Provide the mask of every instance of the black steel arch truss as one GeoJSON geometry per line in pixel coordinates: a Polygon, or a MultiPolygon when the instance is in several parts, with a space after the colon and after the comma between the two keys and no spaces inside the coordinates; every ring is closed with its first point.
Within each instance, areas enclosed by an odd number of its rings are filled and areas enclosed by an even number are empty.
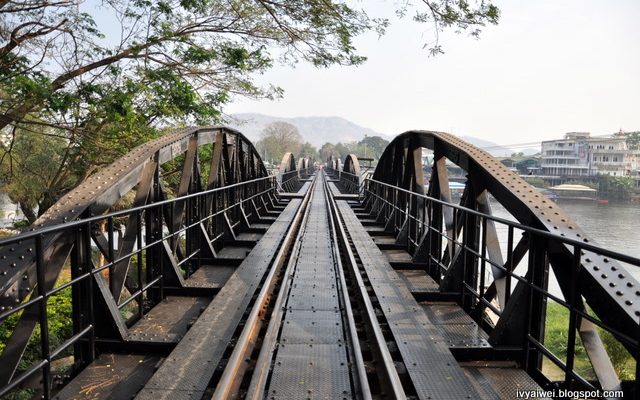
{"type": "Polygon", "coordinates": [[[309,180],[315,169],[313,162],[310,158],[299,158],[297,162],[292,152],[288,152],[283,155],[283,157],[277,173],[277,179],[279,190],[282,192],[293,193],[298,191],[302,187],[303,183],[309,180]]]}
{"type": "Polygon", "coordinates": [[[308,179],[313,174],[314,170],[313,159],[306,157],[298,159],[297,167],[298,173],[298,178],[302,180],[308,179]]]}
{"type": "MultiPolygon", "coordinates": [[[[387,146],[378,163],[372,178],[364,181],[365,198],[363,202],[378,221],[386,222],[385,230],[396,235],[396,243],[405,247],[416,265],[421,265],[439,284],[441,292],[459,293],[459,302],[490,332],[490,343],[499,346],[519,346],[524,349],[522,362],[532,375],[538,374],[543,355],[553,357],[543,350],[546,303],[548,299],[556,300],[570,308],[569,347],[576,344],[576,331],[586,350],[602,389],[618,389],[620,383],[596,329],[596,325],[605,326],[637,358],[640,308],[639,284],[607,250],[599,249],[559,206],[547,198],[488,153],[449,134],[429,131],[410,131],[398,136],[387,146]],[[460,167],[468,174],[459,206],[453,206],[447,167],[448,162],[460,167]],[[492,218],[490,196],[501,204],[520,224],[492,218]],[[425,171],[422,164],[422,149],[431,149],[434,157],[428,189],[425,194],[425,171]],[[497,222],[510,223],[507,253],[503,253],[496,229],[497,222]],[[553,296],[548,292],[549,266],[555,274],[564,300],[553,296]],[[528,253],[527,272],[516,280],[514,270],[528,253]],[[515,244],[514,229],[522,228],[522,238],[515,244]],[[485,282],[485,268],[491,271],[491,282],[485,282]],[[596,315],[590,315],[586,307],[587,303],[596,315]]],[[[573,372],[573,353],[564,361],[551,359],[565,368],[569,385],[591,385],[573,372]]],[[[619,260],[632,263],[638,260],[618,255],[619,260]]],[[[345,167],[355,164],[350,155],[345,161],[345,167]]]]}
{"type": "Polygon", "coordinates": [[[340,174],[342,171],[342,163],[340,159],[336,157],[332,156],[330,156],[327,160],[325,165],[326,165],[325,169],[328,174],[337,179],[339,178],[340,174]]]}
{"type": "Polygon", "coordinates": [[[283,156],[278,172],[278,183],[281,191],[290,192],[296,192],[300,187],[300,172],[294,156],[291,152],[286,152],[283,156]]]}
{"type": "Polygon", "coordinates": [[[351,193],[358,193],[362,183],[362,173],[357,155],[353,154],[348,154],[345,159],[340,176],[340,182],[344,191],[351,193]]]}
{"type": "MultiPolygon", "coordinates": [[[[256,149],[240,132],[220,126],[181,129],[139,146],[65,195],[35,222],[31,232],[0,242],[0,321],[17,312],[21,314],[1,356],[0,386],[19,384],[13,378],[32,333],[37,326],[46,326],[46,298],[67,285],[73,288],[74,338],[67,346],[74,345],[76,359],[86,362],[92,360],[95,336],[120,341],[127,337],[127,324],[118,311],[128,303],[137,303],[140,317],[162,298],[164,286],[182,287],[186,277],[207,260],[214,260],[223,240],[234,240],[236,234],[269,210],[277,200],[275,177],[270,177],[256,149]],[[62,270],[70,262],[71,281],[57,289],[53,288],[62,270]],[[129,192],[133,200],[126,210],[116,211],[129,192]],[[137,278],[132,277],[133,264],[137,264],[137,278]],[[96,246],[100,254],[91,254],[96,246]],[[169,164],[172,171],[162,169],[169,164]]],[[[37,367],[47,369],[46,359],[37,367]]]]}

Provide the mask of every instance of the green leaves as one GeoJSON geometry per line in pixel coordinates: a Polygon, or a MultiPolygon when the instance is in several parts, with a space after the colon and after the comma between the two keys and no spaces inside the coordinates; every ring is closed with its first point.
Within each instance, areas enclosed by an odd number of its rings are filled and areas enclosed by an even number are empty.
{"type": "Polygon", "coordinates": [[[157,11],[168,16],[172,14],[172,8],[169,2],[163,1],[157,1],[155,5],[157,11]]]}
{"type": "Polygon", "coordinates": [[[199,63],[210,62],[214,60],[218,57],[218,53],[216,49],[206,49],[202,47],[198,46],[190,46],[183,52],[182,56],[185,62],[196,64],[199,63]]]}
{"type": "MultiPolygon", "coordinates": [[[[293,153],[295,157],[298,157],[304,147],[302,137],[295,126],[289,123],[282,121],[275,121],[266,126],[262,131],[260,140],[256,144],[257,151],[265,162],[269,162],[275,165],[279,165],[285,153],[289,152],[293,153]]],[[[304,151],[309,151],[308,146],[304,151]]]]}
{"type": "Polygon", "coordinates": [[[640,150],[640,131],[636,131],[634,132],[629,132],[625,133],[627,147],[632,150],[640,150]]]}
{"type": "MultiPolygon", "coordinates": [[[[481,32],[481,28],[489,24],[497,24],[499,20],[500,14],[499,9],[491,1],[481,0],[472,1],[462,0],[426,0],[422,2],[427,6],[422,8],[417,8],[413,18],[415,22],[433,24],[436,31],[435,41],[425,44],[432,56],[436,55],[444,52],[442,47],[438,39],[437,33],[447,28],[454,28],[457,33],[467,32],[471,36],[478,37],[481,32]]],[[[401,16],[405,15],[409,7],[408,5],[402,9],[401,16]]]]}
{"type": "MultiPolygon", "coordinates": [[[[7,40],[15,28],[23,41],[0,44],[0,129],[11,138],[31,132],[56,139],[41,146],[45,155],[51,148],[65,155],[51,160],[48,170],[57,171],[54,176],[45,177],[38,191],[29,190],[20,195],[25,204],[38,204],[41,213],[71,186],[142,142],[156,136],[166,127],[220,122],[222,108],[229,100],[231,94],[270,99],[282,96],[282,89],[273,85],[258,86],[253,79],[277,62],[294,64],[304,60],[320,67],[361,64],[367,59],[356,50],[353,39],[365,32],[373,30],[381,35],[390,22],[384,18],[371,18],[366,11],[354,8],[351,2],[337,0],[290,0],[283,2],[260,0],[108,0],[99,4],[72,0],[68,2],[47,4],[35,11],[26,11],[16,1],[3,8],[6,23],[0,28],[1,37],[7,40]],[[113,33],[106,39],[101,28],[113,33]],[[23,23],[30,29],[19,28],[23,23]]],[[[498,20],[499,10],[488,0],[425,0],[414,6],[409,3],[399,7],[399,15],[414,9],[416,21],[435,23],[438,30],[451,27],[477,34],[478,28],[498,20]]],[[[38,165],[38,161],[14,148],[6,159],[38,165]]],[[[17,179],[16,169],[9,168],[4,176],[7,182],[17,179]]],[[[442,52],[437,41],[431,48],[432,52],[442,52]]]]}
{"type": "Polygon", "coordinates": [[[359,157],[364,157],[368,158],[379,159],[389,142],[385,139],[379,136],[366,136],[360,142],[350,142],[344,143],[338,142],[337,144],[327,143],[324,144],[319,151],[320,159],[324,161],[333,156],[342,160],[349,154],[355,154],[359,157]]]}

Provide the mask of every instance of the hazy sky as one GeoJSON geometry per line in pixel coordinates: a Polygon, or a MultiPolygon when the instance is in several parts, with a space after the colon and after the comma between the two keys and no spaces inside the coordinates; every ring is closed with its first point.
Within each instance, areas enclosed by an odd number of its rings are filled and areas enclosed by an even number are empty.
{"type": "Polygon", "coordinates": [[[559,137],[566,131],[590,131],[593,135],[610,133],[619,129],[640,131],[640,0],[523,0],[497,1],[501,11],[501,20],[498,26],[487,27],[479,40],[450,32],[440,36],[446,54],[432,58],[421,46],[433,38],[428,26],[406,21],[395,22],[383,38],[372,34],[357,41],[361,53],[370,59],[361,67],[319,69],[306,65],[275,68],[259,80],[281,86],[285,91],[284,99],[277,101],[256,101],[239,98],[225,109],[226,113],[255,112],[285,117],[304,116],[339,116],[386,134],[394,135],[410,129],[442,130],[461,135],[475,136],[503,144],[523,143],[559,137]]]}

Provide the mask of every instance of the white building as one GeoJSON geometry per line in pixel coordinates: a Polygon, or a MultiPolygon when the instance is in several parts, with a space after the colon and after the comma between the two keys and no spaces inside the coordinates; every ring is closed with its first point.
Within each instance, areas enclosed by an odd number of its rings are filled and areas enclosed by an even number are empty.
{"type": "Polygon", "coordinates": [[[542,174],[548,176],[573,177],[590,176],[589,150],[587,141],[590,137],[590,133],[573,132],[565,134],[564,139],[557,140],[543,141],[541,147],[541,162],[542,174]]]}
{"type": "Polygon", "coordinates": [[[616,176],[628,176],[637,175],[640,168],[640,150],[628,150],[625,134],[621,131],[615,135],[607,137],[592,137],[586,132],[572,132],[565,134],[564,139],[547,141],[542,141],[542,153],[541,166],[543,175],[567,178],[595,176],[601,174],[616,176]]]}
{"type": "Polygon", "coordinates": [[[615,176],[628,176],[635,175],[640,167],[639,163],[640,159],[640,151],[628,149],[625,134],[621,131],[611,137],[599,138],[593,138],[589,139],[590,160],[596,174],[603,174],[615,176]]]}

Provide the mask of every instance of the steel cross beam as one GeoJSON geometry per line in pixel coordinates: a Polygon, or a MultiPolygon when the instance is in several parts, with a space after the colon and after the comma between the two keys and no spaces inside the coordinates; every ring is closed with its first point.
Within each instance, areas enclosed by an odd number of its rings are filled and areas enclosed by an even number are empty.
{"type": "MultiPolygon", "coordinates": [[[[46,294],[52,290],[67,259],[73,254],[72,277],[80,279],[89,271],[101,266],[94,264],[89,250],[82,250],[79,245],[90,246],[93,240],[109,265],[108,284],[101,273],[92,273],[94,303],[102,306],[104,315],[97,319],[94,330],[104,326],[104,336],[114,335],[121,340],[126,332],[118,311],[124,287],[130,292],[148,290],[160,279],[179,287],[183,282],[179,265],[184,264],[187,272],[201,250],[196,250],[198,243],[211,243],[222,231],[222,226],[205,218],[200,224],[203,229],[193,225],[199,212],[211,214],[218,210],[226,210],[216,215],[232,214],[234,222],[239,219],[237,196],[250,198],[269,191],[268,174],[259,155],[251,143],[240,132],[221,126],[208,126],[179,130],[139,146],[65,195],[33,224],[31,233],[23,235],[24,239],[6,239],[1,244],[0,306],[5,314],[21,307],[25,310],[3,352],[0,368],[0,384],[5,385],[11,380],[33,330],[38,323],[38,293],[46,294]],[[211,190],[242,182],[256,182],[231,190],[218,191],[204,201],[189,195],[203,191],[199,151],[205,145],[213,145],[211,165],[206,188],[211,190]],[[164,182],[170,174],[164,175],[161,166],[177,162],[181,164],[181,176],[174,191],[177,201],[169,201],[164,182]],[[162,226],[166,222],[170,243],[146,252],[146,262],[156,267],[147,269],[147,277],[141,277],[142,241],[162,240],[162,226]],[[100,220],[99,216],[108,211],[126,194],[136,188],[132,212],[100,220]],[[114,221],[126,218],[124,235],[120,236],[118,250],[114,250],[114,221]],[[138,282],[132,281],[128,274],[131,258],[135,253],[138,260],[138,282]],[[164,201],[173,202],[164,208],[143,208],[148,204],[164,201]],[[186,232],[186,249],[179,244],[177,235],[182,231],[186,232]],[[90,218],[89,222],[78,227],[72,224],[79,218],[90,218]],[[109,227],[109,240],[105,240],[100,230],[109,227]],[[68,230],[59,227],[67,223],[72,227],[68,230]],[[146,239],[141,234],[144,225],[146,239]],[[40,245],[34,246],[36,236],[40,245]]],[[[136,302],[143,313],[142,295],[125,300],[136,302]]],[[[204,247],[201,256],[215,256],[213,248],[204,247]]],[[[74,310],[82,296],[86,302],[85,293],[79,297],[75,295],[74,310]]],[[[74,294],[82,285],[73,284],[74,294]]]]}
{"type": "MultiPolygon", "coordinates": [[[[449,134],[429,131],[410,131],[398,136],[388,145],[381,157],[371,180],[365,183],[368,189],[365,200],[368,204],[377,203],[378,218],[395,219],[394,226],[404,226],[404,220],[414,221],[416,226],[403,242],[418,262],[429,261],[437,270],[435,278],[438,282],[446,274],[455,270],[458,250],[473,251],[475,245],[464,240],[476,236],[468,234],[473,224],[463,229],[451,204],[447,163],[453,163],[467,172],[467,186],[471,185],[477,198],[465,204],[475,213],[491,216],[488,195],[492,196],[525,227],[555,235],[559,240],[540,239],[534,252],[531,237],[526,243],[533,258],[531,278],[542,290],[546,290],[546,264],[552,267],[565,299],[571,298],[572,288],[577,287],[581,296],[601,320],[615,332],[617,337],[631,349],[628,342],[639,336],[640,292],[635,290],[639,284],[630,274],[625,274],[621,265],[611,257],[597,253],[590,245],[595,244],[560,207],[551,201],[488,153],[449,134]],[[429,194],[436,202],[421,196],[423,167],[418,161],[423,148],[433,150],[434,156],[429,194]],[[575,272],[575,249],[579,249],[579,272],[575,272]],[[426,201],[426,206],[416,208],[415,203],[419,199],[426,201]],[[447,243],[442,255],[442,239],[447,243]],[[418,210],[426,212],[426,217],[419,214],[418,210]]],[[[481,262],[489,264],[494,280],[490,290],[498,299],[497,307],[492,306],[502,314],[491,336],[494,343],[506,342],[506,338],[513,338],[521,344],[525,340],[526,320],[531,318],[524,308],[529,291],[516,288],[511,295],[508,291],[505,271],[515,267],[510,253],[506,265],[499,245],[493,220],[482,217],[481,254],[467,260],[465,264],[481,262]]],[[[588,340],[598,335],[594,328],[588,331],[581,327],[579,332],[582,338],[592,344],[587,349],[601,382],[615,388],[618,381],[610,364],[594,362],[603,357],[595,355],[603,347],[599,340],[588,340]]],[[[541,326],[526,333],[535,341],[543,342],[541,326]]],[[[546,300],[542,300],[535,312],[544,314],[546,300]]],[[[480,298],[483,298],[485,288],[480,288],[480,298]]],[[[490,303],[483,299],[482,308],[490,303]]]]}

